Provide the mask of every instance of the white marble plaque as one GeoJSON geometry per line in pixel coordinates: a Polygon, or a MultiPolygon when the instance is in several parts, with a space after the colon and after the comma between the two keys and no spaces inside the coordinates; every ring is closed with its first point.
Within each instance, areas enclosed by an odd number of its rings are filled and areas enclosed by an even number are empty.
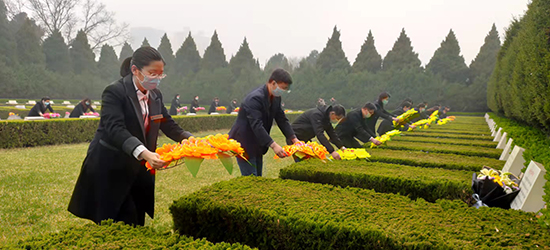
{"type": "Polygon", "coordinates": [[[512,152],[508,158],[502,170],[504,172],[509,172],[517,176],[518,176],[522,173],[521,171],[524,167],[525,159],[524,161],[523,154],[525,150],[525,149],[520,147],[516,145],[513,149],[512,152]]]}
{"type": "Polygon", "coordinates": [[[546,182],[544,175],[546,174],[546,170],[542,164],[532,161],[531,161],[520,184],[520,191],[517,197],[512,201],[511,208],[518,210],[522,210],[526,212],[537,212],[544,207],[545,203],[543,200],[544,190],[543,188],[546,182]]]}
{"type": "Polygon", "coordinates": [[[492,141],[496,142],[499,142],[502,136],[502,128],[499,128],[495,135],[494,136],[494,140],[492,141]]]}
{"type": "Polygon", "coordinates": [[[513,142],[513,140],[514,139],[510,138],[507,143],[503,150],[503,151],[499,159],[499,160],[503,161],[507,161],[510,156],[511,146],[513,142]]]}
{"type": "Polygon", "coordinates": [[[40,120],[45,120],[47,119],[41,116],[28,116],[24,118],[25,121],[40,120]]]}
{"type": "Polygon", "coordinates": [[[63,101],[62,105],[70,105],[72,104],[68,101],[63,101]]]}
{"type": "Polygon", "coordinates": [[[502,135],[502,136],[496,148],[499,149],[504,149],[505,145],[506,147],[507,139],[507,132],[504,132],[502,135]]]}

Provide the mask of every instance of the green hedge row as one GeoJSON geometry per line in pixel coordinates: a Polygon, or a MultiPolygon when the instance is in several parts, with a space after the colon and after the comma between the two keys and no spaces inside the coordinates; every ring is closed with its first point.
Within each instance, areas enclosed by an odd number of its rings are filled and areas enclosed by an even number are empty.
{"type": "Polygon", "coordinates": [[[448,112],[447,115],[450,116],[479,116],[483,116],[487,113],[483,112],[448,112]]]}
{"type": "MultiPolygon", "coordinates": [[[[99,124],[99,119],[51,119],[53,120],[31,121],[0,121],[0,148],[10,148],[51,145],[88,142],[92,140],[99,124]]],[[[233,115],[223,115],[211,116],[175,116],[174,119],[181,127],[188,131],[193,132],[224,129],[230,129],[237,117],[233,115]]],[[[288,114],[288,118],[292,120],[296,118],[299,114],[288,114]]]]}
{"type": "Polygon", "coordinates": [[[459,139],[472,140],[480,140],[491,141],[495,138],[489,135],[463,135],[457,134],[437,133],[429,133],[413,132],[409,132],[405,134],[407,135],[406,136],[429,137],[440,138],[459,139]]]}
{"type": "Polygon", "coordinates": [[[480,171],[484,165],[496,169],[501,169],[504,165],[504,161],[500,161],[497,159],[481,157],[456,155],[452,154],[436,153],[430,153],[418,151],[412,151],[392,150],[380,148],[376,149],[370,149],[368,150],[371,155],[370,161],[372,161],[389,163],[430,168],[439,168],[459,170],[480,171]]]}
{"type": "MultiPolygon", "coordinates": [[[[541,163],[546,167],[547,171],[545,178],[546,180],[544,200],[548,203],[550,203],[550,140],[547,134],[538,129],[507,118],[502,117],[491,113],[490,116],[498,126],[503,128],[510,138],[513,138],[513,143],[527,150],[522,154],[526,161],[525,165],[527,166],[531,160],[541,163]]],[[[546,226],[550,227],[550,210],[546,209],[542,211],[544,215],[541,219],[546,226]]]]}
{"type": "Polygon", "coordinates": [[[483,131],[475,130],[457,130],[449,129],[445,130],[439,129],[440,130],[435,130],[428,128],[430,129],[423,129],[414,131],[414,133],[431,135],[429,134],[439,134],[444,133],[444,134],[461,136],[464,135],[471,135],[478,136],[489,135],[491,134],[490,130],[483,131]]]}
{"type": "Polygon", "coordinates": [[[403,136],[397,136],[392,138],[392,141],[401,142],[399,141],[414,142],[425,142],[441,144],[454,145],[472,146],[479,147],[496,148],[498,142],[489,141],[475,140],[454,139],[446,138],[438,138],[434,139],[433,137],[419,137],[417,136],[413,137],[409,137],[405,135],[403,136]]]}
{"type": "Polygon", "coordinates": [[[172,233],[159,233],[148,227],[134,227],[126,225],[122,223],[114,223],[107,221],[100,226],[93,224],[89,224],[84,226],[71,228],[62,232],[47,234],[26,239],[13,246],[6,246],[7,248],[18,249],[216,249],[220,250],[235,249],[253,249],[249,247],[239,244],[219,243],[215,244],[204,239],[198,240],[194,240],[193,238],[172,233]]]}
{"type": "Polygon", "coordinates": [[[280,178],[312,182],[316,183],[329,184],[342,187],[354,187],[368,189],[372,189],[377,192],[398,194],[410,197],[412,199],[422,198],[433,203],[438,199],[458,199],[469,202],[473,193],[471,187],[472,172],[466,171],[438,169],[439,168],[425,168],[374,162],[360,161],[337,161],[324,164],[319,161],[313,160],[308,160],[290,166],[280,170],[280,178]]]}
{"type": "Polygon", "coordinates": [[[464,146],[456,145],[440,144],[428,142],[418,142],[396,141],[389,141],[381,148],[396,150],[415,151],[419,151],[441,153],[463,155],[468,156],[472,156],[485,157],[498,159],[502,153],[501,149],[482,147],[464,146]]]}
{"type": "Polygon", "coordinates": [[[232,180],[218,183],[175,201],[170,208],[174,221],[174,228],[182,234],[197,237],[204,237],[213,242],[237,242],[262,249],[395,249],[516,248],[531,249],[550,246],[550,235],[534,220],[535,214],[512,210],[489,208],[476,209],[468,207],[464,202],[441,199],[434,204],[418,198],[415,202],[401,195],[378,193],[372,190],[353,188],[344,188],[298,181],[252,177],[241,177],[232,180]]]}

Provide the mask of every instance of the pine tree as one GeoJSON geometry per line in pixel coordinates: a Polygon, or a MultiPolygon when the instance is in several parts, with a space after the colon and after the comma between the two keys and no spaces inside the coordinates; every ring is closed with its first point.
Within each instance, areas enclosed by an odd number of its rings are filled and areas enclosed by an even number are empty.
{"type": "Polygon", "coordinates": [[[318,68],[327,73],[333,70],[341,69],[342,70],[349,70],[350,66],[348,61],[342,48],[342,44],[340,40],[340,33],[335,25],[331,38],[328,41],[326,46],[320,54],[316,62],[318,68]]]}
{"type": "Polygon", "coordinates": [[[134,52],[131,46],[131,45],[126,42],[125,42],[121,50],[119,59],[120,63],[121,63],[127,58],[132,56],[134,52]]]}
{"type": "Polygon", "coordinates": [[[419,58],[418,59],[418,54],[414,52],[412,47],[410,38],[406,34],[405,29],[403,29],[399,37],[395,43],[392,49],[387,54],[383,61],[383,70],[387,70],[396,69],[398,70],[410,68],[416,69],[420,69],[421,62],[419,58]]]}
{"type": "Polygon", "coordinates": [[[51,71],[59,73],[67,73],[72,71],[69,53],[69,48],[65,42],[63,37],[59,31],[55,31],[47,38],[46,38],[42,45],[42,48],[46,58],[46,68],[51,71]]]}
{"type": "Polygon", "coordinates": [[[71,60],[73,67],[73,71],[78,74],[88,71],[94,71],[95,67],[95,56],[88,42],[87,36],[85,32],[81,30],[78,32],[76,37],[72,43],[69,51],[70,53],[71,60]]]}
{"type": "Polygon", "coordinates": [[[17,54],[19,62],[23,64],[43,64],[45,61],[45,56],[40,45],[40,38],[35,31],[35,25],[32,20],[27,18],[16,34],[17,48],[17,54]]]}
{"type": "Polygon", "coordinates": [[[238,78],[243,70],[259,71],[259,68],[257,62],[254,58],[252,52],[249,47],[246,37],[244,40],[237,53],[230,59],[229,66],[235,77],[238,78]]]}
{"type": "Polygon", "coordinates": [[[208,70],[213,70],[219,68],[227,67],[228,63],[226,60],[226,56],[224,50],[220,41],[219,40],[217,32],[215,31],[211,39],[211,43],[210,44],[205,51],[203,59],[201,63],[201,69],[208,70]]]}
{"type": "Polygon", "coordinates": [[[150,46],[150,45],[146,37],[145,37],[142,43],[141,47],[150,46]]]}
{"type": "Polygon", "coordinates": [[[120,78],[119,73],[119,61],[116,55],[116,53],[113,47],[106,44],[101,47],[100,57],[97,66],[99,74],[103,80],[110,82],[114,81],[120,78]]]}
{"type": "Polygon", "coordinates": [[[291,72],[292,68],[288,60],[284,54],[280,53],[273,55],[268,61],[265,66],[264,69],[265,72],[270,73],[274,70],[278,68],[281,68],[291,72]]]}
{"type": "Polygon", "coordinates": [[[353,65],[353,70],[356,72],[362,72],[366,71],[370,72],[375,73],[381,70],[382,64],[382,59],[380,54],[376,50],[374,42],[374,38],[370,30],[368,36],[365,42],[362,46],[360,51],[353,65]]]}
{"type": "Polygon", "coordinates": [[[487,36],[486,35],[485,41],[476,57],[470,65],[470,81],[475,82],[476,78],[481,76],[490,77],[495,67],[497,59],[497,55],[500,49],[501,45],[499,35],[495,24],[493,24],[492,28],[487,36]]]}
{"type": "Polygon", "coordinates": [[[166,63],[165,71],[167,72],[171,71],[169,69],[174,67],[174,65],[175,57],[173,52],[171,43],[167,36],[166,32],[162,38],[161,37],[161,42],[158,48],[158,50],[161,54],[163,58],[166,63]]]}
{"type": "Polygon", "coordinates": [[[182,45],[176,53],[175,63],[174,64],[176,73],[182,76],[185,76],[198,72],[200,65],[201,58],[197,49],[195,42],[190,33],[182,45]]]}
{"type": "Polygon", "coordinates": [[[466,83],[468,76],[468,70],[469,70],[464,61],[464,58],[460,54],[460,48],[455,34],[451,29],[445,40],[441,44],[440,48],[435,51],[434,55],[426,67],[427,71],[429,71],[437,75],[439,75],[449,82],[458,83],[466,83]]]}
{"type": "Polygon", "coordinates": [[[7,65],[13,65],[17,63],[17,46],[15,40],[15,36],[11,29],[10,30],[9,23],[7,17],[7,10],[4,1],[0,0],[0,62],[4,62],[7,65]]]}

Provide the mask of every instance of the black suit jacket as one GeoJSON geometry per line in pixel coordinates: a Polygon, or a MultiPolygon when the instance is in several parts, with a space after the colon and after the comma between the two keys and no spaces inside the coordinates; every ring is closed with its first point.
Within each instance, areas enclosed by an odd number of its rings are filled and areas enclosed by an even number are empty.
{"type": "Polygon", "coordinates": [[[377,109],[372,116],[372,117],[367,120],[367,124],[370,130],[372,131],[376,131],[376,124],[378,120],[379,116],[380,117],[386,120],[391,121],[393,116],[389,112],[384,109],[384,105],[382,101],[378,100],[374,102],[374,103],[377,109]]]}
{"type": "Polygon", "coordinates": [[[95,110],[90,106],[88,107],[81,103],[83,102],[79,102],[75,107],[72,112],[71,112],[69,117],[72,118],[78,118],[82,115],[89,109],[93,112],[95,112],[95,110]]]}
{"type": "Polygon", "coordinates": [[[42,101],[38,102],[37,102],[29,112],[28,116],[40,116],[41,112],[43,114],[48,108],[51,113],[54,113],[54,111],[50,105],[45,106],[42,101]]]}
{"type": "Polygon", "coordinates": [[[274,97],[271,101],[266,84],[249,93],[243,101],[236,121],[229,133],[230,138],[237,140],[245,150],[249,156],[260,156],[266,153],[273,141],[269,134],[273,124],[274,119],[286,138],[291,139],[295,138],[294,132],[282,108],[280,97],[274,97]]]}
{"type": "MultiPolygon", "coordinates": [[[[332,110],[332,106],[322,106],[308,110],[301,115],[292,123],[292,127],[298,139],[302,141],[307,142],[316,136],[319,141],[327,150],[330,153],[334,152],[334,148],[330,142],[334,143],[339,148],[343,147],[343,144],[337,136],[331,123],[329,114],[332,110]],[[325,132],[329,135],[330,141],[325,137],[325,132]]],[[[287,140],[287,144],[291,145],[291,141],[287,140]]]]}
{"type": "Polygon", "coordinates": [[[132,188],[136,189],[142,194],[136,202],[152,217],[154,216],[154,176],[147,171],[143,161],[138,161],[132,154],[139,145],[143,145],[151,151],[156,151],[159,128],[167,136],[175,141],[180,141],[191,136],[190,132],[185,132],[170,116],[163,104],[161,92],[157,89],[150,91],[149,96],[149,118],[162,115],[162,119],[150,120],[149,131],[145,132],[141,109],[131,75],[107,86],[102,95],[102,109],[100,123],[94,138],[91,142],[73,193],[68,210],[76,216],[89,219],[97,222],[117,216],[123,202],[132,188]]]}
{"type": "Polygon", "coordinates": [[[346,116],[339,124],[336,128],[336,133],[339,138],[348,140],[355,137],[365,143],[369,141],[371,137],[377,137],[368,126],[369,120],[374,120],[373,116],[367,119],[363,118],[361,109],[356,109],[349,112],[346,116]]]}
{"type": "Polygon", "coordinates": [[[169,114],[172,115],[177,115],[177,109],[181,107],[179,99],[175,98],[174,98],[171,103],[171,105],[169,114]]]}

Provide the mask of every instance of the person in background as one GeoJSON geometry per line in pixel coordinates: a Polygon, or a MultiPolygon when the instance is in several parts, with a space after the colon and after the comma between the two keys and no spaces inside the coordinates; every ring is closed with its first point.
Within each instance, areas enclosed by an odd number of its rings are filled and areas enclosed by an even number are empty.
{"type": "Polygon", "coordinates": [[[331,101],[331,105],[334,106],[339,104],[335,98],[333,97],[329,100],[331,101]]]}
{"type": "Polygon", "coordinates": [[[425,103],[421,103],[417,106],[416,110],[418,111],[419,115],[419,116],[411,120],[411,123],[414,123],[418,121],[423,119],[427,119],[429,116],[426,111],[426,105],[425,103]]]}
{"type": "Polygon", "coordinates": [[[294,143],[299,142],[283,110],[281,102],[281,96],[285,93],[290,92],[290,87],[292,83],[292,78],[288,72],[280,68],[273,71],[267,83],[249,93],[242,102],[239,113],[235,122],[229,133],[229,137],[238,141],[245,150],[247,156],[248,162],[237,157],[237,160],[242,176],[262,176],[263,168],[263,155],[271,148],[278,157],[283,158],[288,156],[281,146],[272,139],[269,134],[275,119],[279,128],[287,139],[294,143]]]}
{"type": "Polygon", "coordinates": [[[216,96],[213,100],[213,101],[210,106],[208,113],[209,114],[217,112],[216,108],[220,106],[219,103],[219,98],[217,97],[216,96]]]}
{"type": "Polygon", "coordinates": [[[91,102],[90,98],[86,98],[82,100],[75,106],[75,107],[71,113],[70,112],[69,118],[78,118],[88,111],[89,108],[91,112],[95,112],[95,111],[91,105],[91,102]]]}
{"type": "MultiPolygon", "coordinates": [[[[383,120],[379,126],[378,131],[377,131],[379,135],[382,135],[394,129],[395,129],[393,122],[391,122],[387,120],[383,120]]],[[[412,104],[407,101],[403,101],[405,102],[402,102],[399,108],[392,112],[392,115],[397,117],[398,116],[403,114],[412,108],[412,104]]],[[[403,131],[407,131],[411,125],[412,124],[408,123],[403,126],[404,127],[399,130],[403,131]]]]}
{"type": "MultiPolygon", "coordinates": [[[[398,121],[398,119],[394,117],[387,111],[384,108],[388,103],[391,96],[390,94],[386,92],[382,92],[381,94],[380,92],[378,99],[373,103],[376,107],[374,114],[373,113],[372,118],[367,121],[367,125],[371,131],[375,133],[377,131],[376,128],[377,122],[379,118],[381,118],[385,120],[388,120],[393,125],[392,121],[398,121]]],[[[375,135],[377,134],[372,134],[375,135]]]]}
{"type": "Polygon", "coordinates": [[[178,110],[181,106],[180,101],[180,95],[178,94],[176,94],[173,100],[172,100],[169,114],[173,116],[178,114],[178,110]]]}
{"type": "MultiPolygon", "coordinates": [[[[427,110],[428,117],[430,115],[437,110],[439,110],[441,107],[441,105],[437,104],[436,105],[428,109],[427,110]]],[[[426,106],[427,107],[428,107],[427,103],[426,106]]]]}
{"type": "MultiPolygon", "coordinates": [[[[308,110],[299,116],[292,124],[292,128],[294,131],[298,140],[305,142],[309,142],[312,138],[317,137],[318,141],[322,144],[333,157],[334,159],[341,160],[340,156],[331,144],[331,142],[336,145],[338,149],[342,149],[344,146],[334,131],[333,125],[338,124],[345,116],[346,113],[345,108],[339,105],[333,106],[326,106],[326,105],[308,110]],[[325,131],[330,138],[330,142],[325,136],[325,131]]],[[[291,141],[287,139],[287,145],[292,145],[291,141]]],[[[294,161],[299,161],[296,157],[294,161]]]]}
{"type": "MultiPolygon", "coordinates": [[[[407,98],[403,100],[396,110],[396,111],[401,109],[405,104],[410,104],[411,106],[415,104],[414,103],[412,100],[413,99],[407,98]]],[[[395,114],[395,110],[393,114],[394,116],[395,114]]]]}
{"type": "Polygon", "coordinates": [[[200,107],[199,106],[199,96],[195,96],[193,99],[192,103],[191,101],[190,113],[196,113],[196,108],[200,107]]]}
{"type": "Polygon", "coordinates": [[[238,108],[237,100],[235,99],[233,99],[230,104],[229,108],[227,109],[227,113],[229,114],[235,111],[236,109],[237,108],[238,108]]]}
{"type": "Polygon", "coordinates": [[[320,98],[319,98],[317,102],[316,108],[317,107],[325,106],[326,104],[324,99],[320,98]]]}
{"type": "Polygon", "coordinates": [[[447,112],[451,109],[447,106],[443,107],[441,107],[439,111],[439,118],[442,119],[447,118],[447,112]]]}
{"type": "Polygon", "coordinates": [[[368,126],[369,119],[374,119],[373,115],[374,115],[377,109],[375,104],[369,102],[364,105],[361,109],[356,109],[349,112],[343,120],[339,122],[338,126],[336,126],[336,133],[338,137],[346,148],[360,148],[364,147],[354,138],[360,139],[363,143],[369,142],[369,141],[376,144],[380,146],[381,142],[375,139],[376,136],[368,126]]]}
{"type": "Polygon", "coordinates": [[[51,106],[51,100],[50,98],[46,96],[47,97],[43,97],[40,102],[37,102],[35,106],[31,109],[28,115],[30,117],[43,116],[47,109],[48,110],[52,113],[54,113],[54,111],[52,107],[51,106]]]}
{"type": "Polygon", "coordinates": [[[81,218],[89,219],[99,224],[102,220],[112,219],[130,225],[144,225],[146,213],[154,217],[154,202],[155,176],[144,166],[147,161],[153,169],[163,168],[166,164],[155,151],[160,130],[169,138],[177,142],[190,138],[192,134],[183,130],[171,117],[163,103],[163,97],[161,91],[157,88],[161,80],[165,77],[164,70],[165,63],[160,53],[152,47],[145,46],[136,50],[132,56],[123,61],[120,71],[122,78],[106,87],[102,95],[102,113],[95,136],[90,145],[85,158],[69,204],[68,211],[81,218]]]}

